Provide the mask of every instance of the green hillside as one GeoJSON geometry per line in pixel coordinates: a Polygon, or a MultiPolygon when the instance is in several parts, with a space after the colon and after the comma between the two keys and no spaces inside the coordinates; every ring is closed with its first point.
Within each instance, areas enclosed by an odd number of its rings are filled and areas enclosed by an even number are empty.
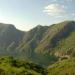
{"type": "Polygon", "coordinates": [[[74,57],[75,55],[75,21],[65,21],[57,24],[55,24],[48,26],[44,26],[38,25],[38,26],[34,28],[29,31],[25,32],[18,30],[12,25],[10,24],[6,24],[0,23],[0,55],[11,55],[17,58],[29,59],[30,60],[34,61],[34,62],[42,64],[46,66],[55,62],[61,58],[61,57],[65,57],[66,56],[70,58],[70,57],[74,57]]]}
{"type": "Polygon", "coordinates": [[[75,31],[75,22],[73,21],[67,21],[57,24],[55,24],[49,27],[49,28],[45,34],[45,35],[38,46],[37,46],[36,50],[38,53],[38,51],[42,53],[45,52],[46,53],[53,50],[54,46],[55,48],[57,44],[58,47],[58,42],[62,40],[63,39],[69,38],[67,37],[70,36],[71,38],[70,33],[71,33],[75,31]]]}
{"type": "Polygon", "coordinates": [[[41,75],[45,73],[45,69],[39,65],[37,64],[35,64],[26,60],[25,62],[25,60],[21,60],[15,59],[12,57],[0,57],[0,75],[41,75]]]}
{"type": "Polygon", "coordinates": [[[26,60],[20,59],[16,59],[12,57],[6,56],[2,57],[0,57],[0,75],[75,75],[75,58],[73,58],[65,60],[65,59],[61,61],[56,62],[55,64],[51,65],[47,68],[48,67],[44,68],[42,65],[34,64],[33,62],[26,60]]]}
{"type": "Polygon", "coordinates": [[[72,59],[64,60],[60,62],[57,62],[57,63],[53,65],[48,68],[48,74],[46,75],[75,75],[75,58],[72,59]]]}

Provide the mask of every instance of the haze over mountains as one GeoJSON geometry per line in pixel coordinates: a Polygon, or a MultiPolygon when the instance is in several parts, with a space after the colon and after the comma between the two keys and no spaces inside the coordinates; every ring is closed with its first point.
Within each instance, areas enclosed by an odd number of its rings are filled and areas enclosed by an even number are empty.
{"type": "Polygon", "coordinates": [[[47,65],[51,63],[51,64],[58,60],[58,58],[61,58],[62,56],[66,56],[66,55],[70,57],[74,57],[75,55],[75,21],[66,21],[56,24],[54,24],[50,26],[43,26],[39,25],[36,27],[27,32],[24,32],[16,29],[13,25],[0,23],[0,55],[11,55],[15,57],[15,56],[18,57],[31,60],[38,63],[45,65],[47,65]]]}

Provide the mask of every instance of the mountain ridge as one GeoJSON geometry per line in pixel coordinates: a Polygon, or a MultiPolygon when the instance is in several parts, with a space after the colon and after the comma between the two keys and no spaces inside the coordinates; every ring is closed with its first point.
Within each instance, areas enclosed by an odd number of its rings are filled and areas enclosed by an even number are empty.
{"type": "Polygon", "coordinates": [[[18,57],[26,58],[32,60],[41,64],[47,65],[51,63],[51,64],[58,60],[58,58],[62,56],[63,55],[75,56],[74,55],[74,48],[75,48],[73,44],[72,46],[72,43],[75,44],[74,40],[72,39],[74,39],[75,29],[75,21],[66,21],[56,24],[54,24],[50,26],[43,26],[39,25],[29,31],[25,32],[27,31],[24,32],[16,29],[13,25],[0,23],[0,54],[3,55],[10,55],[18,57]],[[67,40],[71,40],[70,42],[67,40]],[[69,42],[68,44],[67,46],[67,42],[69,42]],[[65,43],[64,41],[65,39],[65,43]]]}

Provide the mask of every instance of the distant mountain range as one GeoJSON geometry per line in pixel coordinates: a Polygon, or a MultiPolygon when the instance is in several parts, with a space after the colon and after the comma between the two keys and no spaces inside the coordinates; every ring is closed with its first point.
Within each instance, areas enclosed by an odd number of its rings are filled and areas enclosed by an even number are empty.
{"type": "Polygon", "coordinates": [[[0,23],[0,55],[9,55],[19,58],[19,57],[22,58],[31,60],[38,63],[46,65],[51,64],[58,60],[60,59],[58,58],[66,57],[66,56],[70,57],[74,57],[75,55],[75,21],[65,21],[57,24],[55,24],[48,26],[43,26],[39,25],[36,27],[27,32],[24,32],[16,29],[13,25],[0,23]]]}

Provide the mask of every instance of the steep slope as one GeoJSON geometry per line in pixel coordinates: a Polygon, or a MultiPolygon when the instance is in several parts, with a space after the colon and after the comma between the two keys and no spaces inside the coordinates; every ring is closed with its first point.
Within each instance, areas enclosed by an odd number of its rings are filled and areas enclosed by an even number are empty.
{"type": "Polygon", "coordinates": [[[38,63],[46,65],[49,64],[50,60],[51,62],[52,63],[54,63],[52,62],[58,60],[55,58],[57,57],[51,56],[48,55],[50,54],[44,54],[46,55],[35,53],[35,48],[37,47],[44,36],[44,35],[48,28],[48,26],[44,26],[38,25],[38,26],[34,28],[27,32],[20,44],[16,49],[19,51],[19,56],[21,57],[25,57],[23,58],[29,59],[35,62],[39,62],[38,63]],[[44,62],[44,60],[45,60],[45,61],[44,62]],[[52,61],[52,60],[53,60],[54,61],[52,61]]]}
{"type": "Polygon", "coordinates": [[[18,57],[26,58],[32,60],[41,64],[48,65],[50,62],[51,64],[58,60],[58,57],[61,57],[66,55],[70,57],[73,56],[75,56],[75,21],[65,21],[57,24],[54,24],[50,26],[43,26],[39,25],[36,27],[27,32],[23,32],[16,29],[13,25],[5,24],[0,23],[0,55],[7,54],[12,55],[18,57]]]}
{"type": "MultiPolygon", "coordinates": [[[[26,35],[24,37],[21,43],[17,49],[21,50],[23,53],[26,53],[26,56],[30,57],[34,55],[34,51],[36,47],[38,46],[38,44],[40,43],[40,40],[43,38],[45,31],[49,28],[47,26],[44,26],[44,27],[40,25],[38,25],[38,26],[32,29],[26,33],[26,35]],[[28,55],[27,55],[28,54],[28,55]]],[[[25,54],[24,55],[25,55],[25,54]]]]}
{"type": "MultiPolygon", "coordinates": [[[[27,33],[27,35],[28,35],[31,37],[28,37],[32,39],[28,40],[28,45],[30,45],[30,47],[33,51],[35,49],[40,42],[41,38],[42,39],[45,32],[48,28],[47,26],[42,27],[44,26],[38,26],[36,27],[27,33]],[[31,36],[29,35],[33,35],[31,36]]],[[[26,38],[28,38],[27,36],[26,38]]],[[[27,46],[27,45],[26,44],[26,46],[27,46]]],[[[29,47],[28,46],[28,48],[29,48],[29,47]]],[[[26,49],[27,49],[27,48],[26,47],[26,49]]]]}
{"type": "Polygon", "coordinates": [[[64,22],[50,26],[45,35],[43,39],[42,39],[40,43],[36,49],[36,51],[41,53],[45,52],[46,53],[51,51],[61,39],[64,39],[68,37],[69,36],[71,35],[69,34],[75,30],[75,22],[73,21],[66,21],[64,22]]]}
{"type": "Polygon", "coordinates": [[[22,39],[25,33],[18,30],[12,25],[0,23],[0,54],[2,54],[7,52],[11,53],[9,52],[13,53],[14,51],[11,50],[15,49],[15,47],[17,47],[19,43],[22,39]]]}
{"type": "Polygon", "coordinates": [[[57,62],[57,63],[53,65],[48,68],[48,74],[46,75],[75,75],[75,58],[72,59],[64,60],[60,62],[57,62]]]}
{"type": "Polygon", "coordinates": [[[54,48],[53,47],[54,53],[57,53],[59,57],[63,55],[64,57],[64,55],[75,56],[75,23],[73,21],[71,24],[70,22],[70,27],[67,27],[68,31],[67,34],[66,34],[63,36],[65,37],[58,41],[58,42],[54,48]]]}

